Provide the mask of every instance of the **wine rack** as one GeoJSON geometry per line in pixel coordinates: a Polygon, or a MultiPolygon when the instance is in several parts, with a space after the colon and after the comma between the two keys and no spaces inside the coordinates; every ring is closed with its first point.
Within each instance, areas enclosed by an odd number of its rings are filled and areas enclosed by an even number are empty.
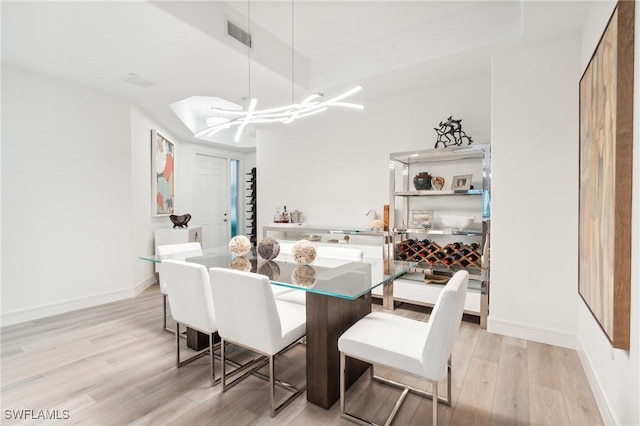
{"type": "Polygon", "coordinates": [[[480,269],[482,256],[480,244],[476,242],[469,244],[464,244],[460,242],[456,242],[441,246],[437,243],[428,239],[418,240],[408,239],[396,244],[396,254],[399,259],[426,263],[433,267],[441,266],[455,270],[463,268],[466,269],[480,269]]]}
{"type": "Polygon", "coordinates": [[[254,166],[251,171],[247,174],[249,177],[246,183],[250,186],[247,189],[247,203],[248,209],[246,213],[248,214],[247,221],[248,235],[253,246],[257,247],[257,172],[254,166]]]}

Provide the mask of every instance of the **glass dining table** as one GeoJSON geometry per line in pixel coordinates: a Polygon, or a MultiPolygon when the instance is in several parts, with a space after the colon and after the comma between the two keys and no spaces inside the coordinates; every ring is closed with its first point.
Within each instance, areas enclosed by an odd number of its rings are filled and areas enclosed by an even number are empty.
{"type": "MultiPolygon", "coordinates": [[[[371,312],[371,290],[379,286],[386,286],[386,294],[392,287],[393,280],[408,272],[415,266],[414,262],[367,258],[359,262],[328,258],[317,258],[309,265],[298,265],[290,255],[282,254],[275,259],[267,261],[256,256],[254,251],[245,256],[233,256],[226,247],[205,249],[202,254],[185,252],[161,257],[156,255],[140,256],[140,259],[157,263],[165,259],[177,259],[201,264],[207,267],[224,267],[262,274],[268,277],[272,284],[305,292],[307,329],[306,357],[307,365],[307,400],[326,409],[330,408],[339,398],[339,356],[337,341],[341,334],[358,320],[371,312]]],[[[348,359],[346,382],[347,387],[357,380],[368,367],[366,362],[348,359]]]]}

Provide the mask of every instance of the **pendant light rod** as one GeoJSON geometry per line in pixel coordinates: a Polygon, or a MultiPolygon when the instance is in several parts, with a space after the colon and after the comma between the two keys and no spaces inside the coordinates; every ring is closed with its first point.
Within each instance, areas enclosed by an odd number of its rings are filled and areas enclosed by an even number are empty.
{"type": "Polygon", "coordinates": [[[295,55],[294,44],[294,0],[291,0],[291,88],[292,86],[291,93],[292,98],[291,101],[293,105],[295,102],[295,72],[294,59],[295,55]]]}
{"type": "Polygon", "coordinates": [[[299,103],[295,103],[295,8],[294,4],[295,0],[291,0],[291,88],[292,104],[283,106],[257,110],[258,99],[252,97],[251,90],[251,51],[253,44],[253,38],[251,32],[251,0],[247,0],[247,26],[249,34],[248,56],[248,98],[249,104],[247,110],[227,109],[211,107],[211,115],[206,120],[206,128],[194,133],[195,137],[207,140],[212,136],[222,130],[237,126],[234,138],[234,142],[239,142],[241,135],[248,125],[253,124],[276,123],[290,123],[299,118],[303,118],[323,112],[332,107],[347,108],[361,110],[365,109],[363,105],[346,102],[343,100],[363,89],[360,85],[353,88],[328,100],[322,100],[323,93],[315,93],[308,96],[299,103]]]}

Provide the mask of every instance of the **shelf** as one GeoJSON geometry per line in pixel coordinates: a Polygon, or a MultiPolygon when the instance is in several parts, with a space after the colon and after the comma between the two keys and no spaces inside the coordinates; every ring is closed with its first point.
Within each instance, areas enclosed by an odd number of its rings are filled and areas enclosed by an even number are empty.
{"type": "Polygon", "coordinates": [[[385,231],[374,231],[366,229],[343,229],[331,227],[315,226],[305,226],[293,224],[272,224],[263,227],[264,230],[277,231],[303,231],[307,233],[320,233],[329,234],[350,235],[373,236],[383,236],[387,234],[385,231]]]}
{"type": "Polygon", "coordinates": [[[450,228],[444,229],[427,229],[421,228],[397,229],[397,228],[392,231],[397,234],[413,234],[436,235],[448,235],[471,236],[483,236],[485,233],[480,229],[454,229],[450,228]]]}
{"type": "Polygon", "coordinates": [[[484,151],[483,145],[466,146],[432,149],[428,150],[404,152],[391,154],[390,159],[396,161],[406,164],[431,163],[441,161],[457,161],[467,159],[483,159],[484,151]]]}
{"type": "MultiPolygon", "coordinates": [[[[417,271],[413,270],[394,281],[410,281],[430,286],[438,286],[443,287],[445,284],[426,283],[424,279],[424,273],[421,271],[417,271]]],[[[482,291],[482,279],[477,275],[472,275],[470,274],[468,286],[468,289],[473,291],[480,292],[482,291]]],[[[451,276],[454,274],[446,275],[447,276],[451,276]]]]}
{"type": "Polygon", "coordinates": [[[394,192],[394,196],[432,196],[455,195],[483,195],[486,191],[483,189],[471,189],[469,190],[424,190],[402,191],[398,191],[394,192]]]}
{"type": "Polygon", "coordinates": [[[419,262],[417,266],[411,269],[410,272],[424,274],[438,275],[445,276],[453,276],[457,271],[462,270],[468,270],[470,279],[481,281],[486,280],[486,271],[476,268],[467,268],[467,269],[457,266],[450,267],[440,266],[442,265],[434,266],[430,265],[425,262],[419,262]]]}

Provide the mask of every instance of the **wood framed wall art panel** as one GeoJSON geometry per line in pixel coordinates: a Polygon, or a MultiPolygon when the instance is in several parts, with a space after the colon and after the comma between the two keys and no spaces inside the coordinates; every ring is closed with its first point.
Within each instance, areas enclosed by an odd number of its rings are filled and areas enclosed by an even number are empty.
{"type": "Polygon", "coordinates": [[[174,178],[175,174],[175,145],[155,130],[151,130],[152,148],[152,209],[153,216],[166,216],[174,214],[175,188],[174,178]]]}
{"type": "Polygon", "coordinates": [[[580,147],[579,184],[579,293],[614,347],[629,350],[630,341],[631,242],[633,142],[634,28],[635,1],[619,0],[594,53],[580,81],[580,108],[579,141],[580,147]]]}

